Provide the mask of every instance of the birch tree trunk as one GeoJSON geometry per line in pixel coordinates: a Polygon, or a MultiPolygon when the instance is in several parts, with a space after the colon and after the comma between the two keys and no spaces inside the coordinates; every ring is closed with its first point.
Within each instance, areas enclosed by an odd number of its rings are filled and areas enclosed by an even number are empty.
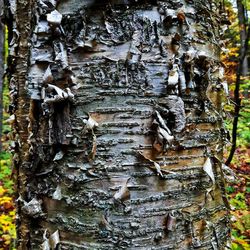
{"type": "Polygon", "coordinates": [[[16,171],[18,194],[18,249],[89,249],[224,249],[229,236],[227,212],[221,164],[223,143],[225,135],[222,124],[221,103],[223,88],[219,52],[219,37],[220,15],[216,1],[197,0],[193,1],[136,1],[120,0],[116,1],[68,0],[59,1],[53,0],[30,1],[26,0],[10,1],[8,14],[12,31],[10,45],[10,82],[15,118],[15,147],[14,163],[16,171]]]}

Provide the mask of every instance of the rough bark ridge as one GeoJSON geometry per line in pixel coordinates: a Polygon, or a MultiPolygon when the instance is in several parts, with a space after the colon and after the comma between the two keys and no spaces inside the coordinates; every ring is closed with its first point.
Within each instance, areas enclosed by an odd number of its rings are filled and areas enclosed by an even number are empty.
{"type": "Polygon", "coordinates": [[[224,249],[228,234],[228,220],[225,202],[221,160],[224,131],[221,124],[220,105],[223,89],[219,55],[219,15],[215,1],[200,0],[190,1],[114,1],[110,2],[73,0],[44,0],[36,1],[19,0],[10,2],[10,11],[14,17],[12,39],[10,46],[12,62],[11,83],[14,112],[16,117],[15,129],[16,153],[14,157],[18,179],[19,249],[76,249],[224,249]]]}

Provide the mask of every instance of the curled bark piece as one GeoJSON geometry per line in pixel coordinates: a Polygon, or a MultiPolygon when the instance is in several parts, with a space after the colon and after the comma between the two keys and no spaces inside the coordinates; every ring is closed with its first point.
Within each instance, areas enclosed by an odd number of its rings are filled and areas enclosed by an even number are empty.
{"type": "Polygon", "coordinates": [[[162,137],[169,143],[167,144],[171,144],[174,139],[174,136],[171,135],[168,131],[169,130],[166,130],[160,127],[159,126],[157,130],[158,132],[158,136],[159,134],[161,138],[162,137]]]}
{"type": "Polygon", "coordinates": [[[162,232],[157,232],[159,233],[156,233],[154,237],[154,241],[158,242],[162,240],[163,236],[162,232]]]}
{"type": "Polygon", "coordinates": [[[42,210],[41,203],[42,205],[42,201],[40,200],[36,200],[38,199],[34,198],[29,202],[25,202],[24,200],[24,206],[22,208],[22,212],[27,215],[33,218],[38,218],[43,216],[44,214],[42,210]]]}
{"type": "Polygon", "coordinates": [[[45,83],[49,83],[53,82],[53,76],[51,70],[49,65],[45,72],[43,76],[43,82],[45,83]]]}
{"type": "Polygon", "coordinates": [[[228,83],[226,81],[222,81],[224,82],[221,82],[221,84],[225,93],[228,98],[229,95],[229,90],[228,83]]]}
{"type": "Polygon", "coordinates": [[[162,128],[167,131],[168,134],[171,134],[171,132],[169,128],[167,126],[164,120],[158,111],[156,110],[155,112],[157,117],[157,121],[162,128]]]}
{"type": "Polygon", "coordinates": [[[9,44],[10,47],[14,46],[12,47],[17,47],[18,46],[17,42],[18,44],[18,41],[20,34],[18,30],[17,29],[13,29],[12,31],[13,33],[13,37],[9,44]]]}
{"type": "Polygon", "coordinates": [[[174,172],[169,170],[161,169],[160,163],[159,165],[157,162],[156,162],[145,156],[142,152],[138,151],[141,156],[142,156],[147,160],[153,163],[154,164],[154,168],[153,169],[157,171],[157,175],[161,175],[159,176],[163,177],[162,171],[163,173],[172,174],[177,174],[174,172]]]}
{"type": "Polygon", "coordinates": [[[163,177],[163,174],[162,174],[160,165],[158,163],[154,162],[154,165],[156,169],[157,173],[157,175],[161,175],[159,176],[163,177]]]}
{"type": "Polygon", "coordinates": [[[92,148],[90,153],[88,157],[90,161],[94,160],[96,154],[97,146],[97,138],[95,134],[94,129],[100,125],[92,118],[90,114],[87,115],[89,116],[88,120],[84,119],[83,120],[84,124],[85,122],[85,126],[84,130],[91,131],[93,140],[92,144],[92,148]]]}
{"type": "Polygon", "coordinates": [[[45,90],[46,94],[44,101],[44,103],[49,103],[58,102],[69,99],[70,100],[71,100],[75,97],[69,88],[67,88],[64,90],[63,90],[56,86],[51,84],[48,84],[48,86],[45,90]]]}
{"type": "Polygon", "coordinates": [[[112,226],[109,222],[107,215],[105,214],[106,215],[102,215],[100,223],[99,222],[99,227],[103,230],[111,231],[113,230],[112,226]]]}
{"type": "Polygon", "coordinates": [[[192,245],[196,248],[202,247],[201,246],[201,241],[197,238],[196,237],[192,239],[192,245]]]}
{"type": "Polygon", "coordinates": [[[193,81],[194,75],[194,60],[196,57],[196,51],[192,48],[191,48],[184,54],[184,58],[185,70],[187,76],[186,78],[187,84],[187,89],[194,89],[195,87],[195,82],[193,81]]]}
{"type": "Polygon", "coordinates": [[[94,160],[95,158],[97,147],[97,141],[96,136],[93,132],[93,142],[91,151],[88,158],[90,159],[88,160],[94,160]]]}
{"type": "Polygon", "coordinates": [[[130,197],[130,192],[127,185],[129,180],[131,179],[129,177],[126,181],[114,195],[114,199],[117,200],[122,201],[122,202],[129,199],[130,197]]]}
{"type": "Polygon", "coordinates": [[[186,85],[186,81],[184,72],[181,70],[179,70],[179,81],[180,89],[181,91],[185,91],[187,86],[186,85]]]}
{"type": "Polygon", "coordinates": [[[99,126],[99,125],[89,114],[89,117],[87,121],[86,122],[86,127],[89,129],[93,129],[99,126]]]}
{"type": "Polygon", "coordinates": [[[55,61],[59,61],[63,69],[67,69],[68,67],[68,59],[67,52],[63,44],[60,41],[60,43],[55,45],[55,50],[56,56],[55,61]]]}
{"type": "Polygon", "coordinates": [[[52,63],[53,61],[53,51],[51,47],[46,45],[42,46],[44,47],[36,48],[32,48],[31,53],[31,64],[34,64],[38,62],[47,62],[52,63]]]}
{"type": "Polygon", "coordinates": [[[174,64],[172,69],[169,71],[168,82],[168,87],[167,85],[169,93],[170,94],[178,94],[178,90],[179,74],[179,66],[176,64],[174,64]]]}
{"type": "Polygon", "coordinates": [[[168,214],[166,221],[166,230],[169,231],[175,231],[176,227],[176,217],[174,216],[174,212],[173,214],[172,212],[168,214]]]}
{"type": "Polygon", "coordinates": [[[173,139],[174,141],[174,137],[172,134],[170,130],[167,126],[163,119],[158,111],[156,111],[156,117],[153,122],[152,126],[155,127],[157,134],[155,141],[154,140],[153,146],[156,150],[160,152],[169,147],[170,146],[171,146],[173,139]]]}
{"type": "Polygon", "coordinates": [[[168,80],[168,84],[171,85],[176,85],[178,82],[178,72],[179,68],[177,64],[174,64],[172,69],[170,70],[168,80]]]}
{"type": "Polygon", "coordinates": [[[47,21],[51,24],[57,26],[59,26],[61,24],[62,18],[62,14],[60,13],[56,10],[52,11],[51,13],[47,14],[47,21]]]}
{"type": "Polygon", "coordinates": [[[203,170],[205,171],[212,181],[213,185],[215,185],[215,179],[212,167],[212,163],[210,158],[208,157],[205,162],[203,166],[203,170]]]}
{"type": "Polygon", "coordinates": [[[52,11],[55,8],[57,0],[39,0],[38,3],[39,8],[39,12],[42,14],[45,14],[52,11]]]}
{"type": "Polygon", "coordinates": [[[59,232],[57,229],[50,237],[50,245],[53,250],[57,248],[57,246],[60,242],[60,239],[59,232]]]}
{"type": "Polygon", "coordinates": [[[189,49],[189,50],[185,52],[184,61],[186,63],[190,63],[194,60],[196,55],[196,51],[192,48],[189,49]]]}
{"type": "Polygon", "coordinates": [[[161,98],[159,101],[159,105],[160,104],[168,109],[170,114],[174,117],[174,122],[173,131],[176,132],[180,132],[185,128],[186,122],[185,112],[184,103],[181,97],[180,97],[173,95],[169,95],[169,96],[165,98],[161,98]]]}
{"type": "Polygon", "coordinates": [[[52,250],[50,249],[54,250],[58,248],[57,247],[60,242],[60,240],[59,231],[57,230],[48,238],[46,237],[47,231],[47,229],[46,229],[43,235],[43,238],[44,242],[42,244],[42,250],[52,250]]]}
{"type": "Polygon", "coordinates": [[[4,121],[9,124],[13,124],[16,118],[15,119],[15,114],[13,114],[6,120],[4,121]]]}
{"type": "Polygon", "coordinates": [[[42,250],[50,250],[50,247],[49,240],[46,236],[47,232],[47,229],[46,229],[43,235],[43,240],[44,240],[42,244],[42,250]]]}
{"type": "Polygon", "coordinates": [[[36,34],[40,35],[45,34],[49,34],[50,32],[50,28],[47,21],[42,20],[42,21],[39,22],[36,27],[35,32],[36,34]]]}
{"type": "Polygon", "coordinates": [[[177,14],[177,18],[179,23],[181,24],[185,24],[184,23],[186,19],[185,14],[183,10],[179,10],[177,14]]]}
{"type": "Polygon", "coordinates": [[[64,155],[64,152],[63,151],[59,151],[54,157],[53,161],[57,161],[62,159],[64,155]]]}
{"type": "Polygon", "coordinates": [[[63,199],[62,198],[61,188],[59,184],[56,188],[56,189],[52,196],[52,199],[59,200],[63,199]]]}

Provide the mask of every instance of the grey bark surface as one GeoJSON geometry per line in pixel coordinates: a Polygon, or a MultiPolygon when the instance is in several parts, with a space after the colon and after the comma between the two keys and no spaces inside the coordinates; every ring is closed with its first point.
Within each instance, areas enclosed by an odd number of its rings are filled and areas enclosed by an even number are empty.
{"type": "Polygon", "coordinates": [[[16,143],[14,159],[17,174],[18,198],[18,249],[109,249],[224,249],[229,236],[227,211],[221,166],[223,139],[221,111],[221,94],[223,87],[220,82],[219,39],[220,18],[215,2],[200,1],[124,1],[110,2],[66,0],[62,1],[45,0],[37,1],[17,0],[16,5],[10,0],[10,9],[14,18],[12,35],[13,39],[10,49],[13,61],[10,85],[14,90],[12,96],[16,115],[15,132],[16,143]]]}

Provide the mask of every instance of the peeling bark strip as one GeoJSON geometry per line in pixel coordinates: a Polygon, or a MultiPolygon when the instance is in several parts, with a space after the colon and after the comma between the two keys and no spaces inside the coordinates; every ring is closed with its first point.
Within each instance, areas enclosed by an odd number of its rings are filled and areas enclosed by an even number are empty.
{"type": "Polygon", "coordinates": [[[123,1],[111,2],[68,0],[40,0],[34,1],[19,0],[9,2],[9,9],[14,19],[11,45],[12,71],[10,83],[16,120],[15,125],[16,153],[14,157],[18,180],[18,249],[125,249],[224,249],[228,236],[228,220],[220,161],[223,142],[220,96],[223,89],[220,79],[219,44],[219,15],[217,11],[216,1],[123,1]]]}

